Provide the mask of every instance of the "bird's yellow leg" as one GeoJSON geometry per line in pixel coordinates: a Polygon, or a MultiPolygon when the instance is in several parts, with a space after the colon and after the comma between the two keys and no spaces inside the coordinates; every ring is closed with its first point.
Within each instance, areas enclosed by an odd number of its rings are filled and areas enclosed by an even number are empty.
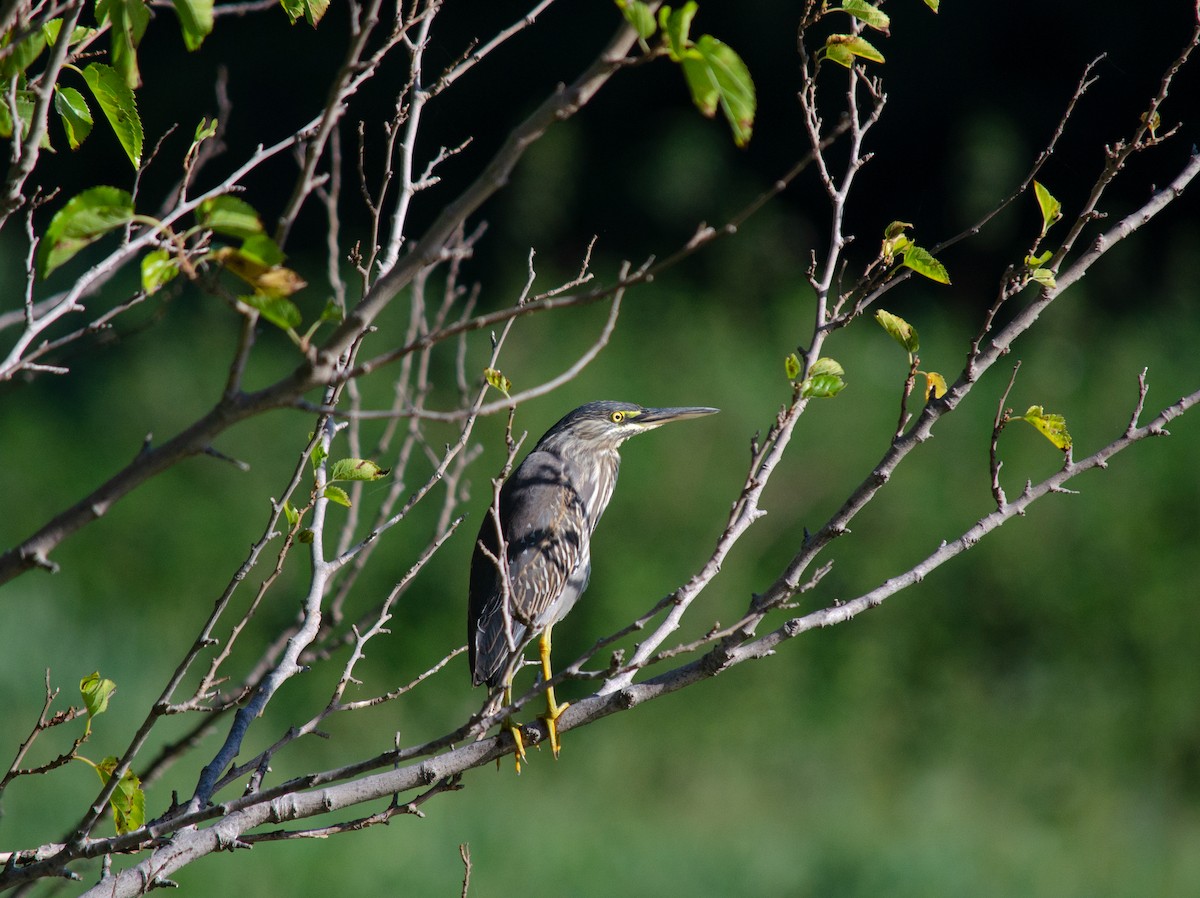
{"type": "MultiPolygon", "coordinates": [[[[569,703],[557,704],[552,686],[546,689],[547,711],[541,718],[547,725],[550,743],[554,757],[558,758],[560,751],[556,721],[569,706],[569,703]]],[[[552,625],[547,627],[540,638],[539,651],[544,682],[549,682],[552,676],[550,659],[552,625]]]]}
{"type": "MultiPolygon", "coordinates": [[[[514,742],[514,754],[516,773],[520,775],[522,762],[526,760],[523,737],[519,726],[510,715],[505,718],[503,725],[509,732],[514,742]]],[[[503,697],[504,706],[510,705],[512,701],[511,686],[511,681],[506,684],[503,697]]],[[[497,757],[497,767],[501,760],[497,757]]]]}

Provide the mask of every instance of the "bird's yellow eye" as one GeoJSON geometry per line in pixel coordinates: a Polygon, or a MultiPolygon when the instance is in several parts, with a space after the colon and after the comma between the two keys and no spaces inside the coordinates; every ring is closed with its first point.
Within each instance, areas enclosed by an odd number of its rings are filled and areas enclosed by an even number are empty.
{"type": "Polygon", "coordinates": [[[610,420],[615,424],[619,424],[623,421],[625,417],[625,413],[622,411],[613,411],[610,416],[610,420]]]}

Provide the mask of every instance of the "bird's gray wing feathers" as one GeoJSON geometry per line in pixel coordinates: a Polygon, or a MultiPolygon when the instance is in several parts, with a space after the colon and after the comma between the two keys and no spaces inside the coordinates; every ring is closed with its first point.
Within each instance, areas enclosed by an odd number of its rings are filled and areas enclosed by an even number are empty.
{"type": "MultiPolygon", "coordinates": [[[[503,604],[504,592],[496,563],[477,544],[472,564],[468,632],[474,682],[500,685],[508,669],[533,637],[563,616],[586,586],[589,569],[589,529],[582,500],[574,489],[561,458],[555,453],[535,451],[519,466],[501,490],[501,519],[505,522],[510,606],[506,623],[503,604]]],[[[479,540],[493,556],[498,555],[494,519],[490,513],[481,527],[479,540]]]]}

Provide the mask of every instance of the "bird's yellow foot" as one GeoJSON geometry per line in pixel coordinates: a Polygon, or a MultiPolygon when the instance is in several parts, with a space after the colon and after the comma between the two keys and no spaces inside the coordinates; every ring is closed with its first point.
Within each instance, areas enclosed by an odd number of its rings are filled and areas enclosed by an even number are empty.
{"type": "Polygon", "coordinates": [[[547,724],[548,736],[554,758],[559,758],[560,746],[557,729],[557,720],[568,707],[569,703],[558,704],[555,699],[553,688],[547,690],[547,712],[539,717],[547,724]]]}
{"type": "MultiPolygon", "coordinates": [[[[524,746],[524,742],[520,727],[513,719],[509,718],[504,722],[514,742],[514,757],[516,773],[520,775],[522,762],[526,761],[526,756],[524,746]]],[[[499,758],[497,762],[499,765],[499,758]]]]}

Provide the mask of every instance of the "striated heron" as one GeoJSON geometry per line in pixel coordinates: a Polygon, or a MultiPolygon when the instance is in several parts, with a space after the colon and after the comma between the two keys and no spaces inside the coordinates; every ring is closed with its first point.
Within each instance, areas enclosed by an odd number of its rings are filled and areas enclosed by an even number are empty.
{"type": "MultiPolygon", "coordinates": [[[[551,632],[554,624],[567,615],[587,586],[590,572],[590,538],[613,493],[620,464],[618,449],[626,439],[670,422],[716,413],[719,409],[702,407],[646,408],[630,403],[599,401],[583,405],[563,417],[540,440],[500,489],[498,517],[490,513],[481,525],[472,560],[468,612],[468,650],[474,685],[503,686],[503,703],[511,703],[512,678],[522,664],[525,649],[540,635],[539,651],[543,681],[551,680],[551,632]],[[498,532],[502,533],[506,551],[501,553],[498,532]]],[[[556,721],[568,705],[556,703],[553,688],[546,688],[547,710],[543,716],[555,758],[560,753],[556,721]]],[[[519,727],[506,723],[514,739],[518,772],[525,753],[519,727]]]]}

